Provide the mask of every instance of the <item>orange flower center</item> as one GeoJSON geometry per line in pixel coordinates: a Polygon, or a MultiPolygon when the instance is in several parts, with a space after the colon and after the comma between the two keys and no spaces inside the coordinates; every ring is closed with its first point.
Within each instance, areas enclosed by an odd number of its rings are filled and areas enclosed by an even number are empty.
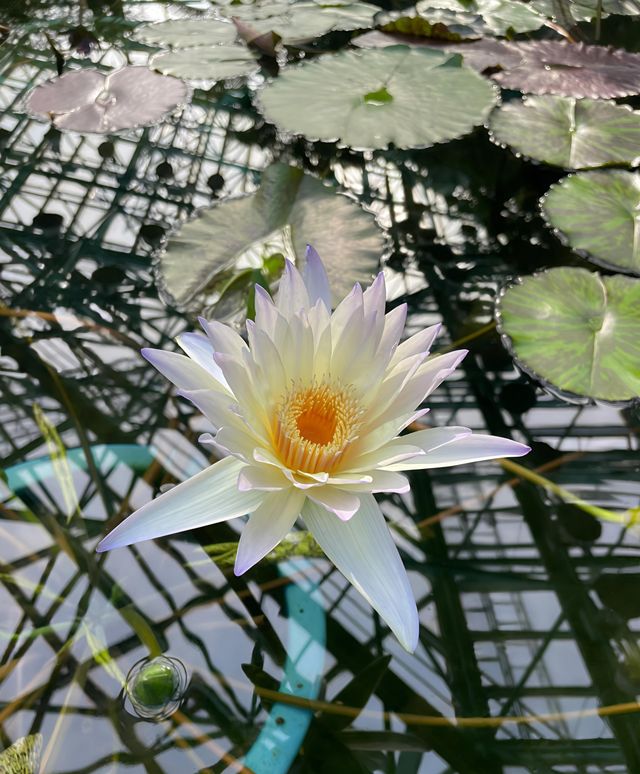
{"type": "Polygon", "coordinates": [[[282,397],[276,411],[273,430],[275,445],[281,461],[291,469],[309,473],[330,472],[334,471],[345,451],[355,438],[361,412],[350,387],[323,382],[303,388],[296,385],[282,397]]]}

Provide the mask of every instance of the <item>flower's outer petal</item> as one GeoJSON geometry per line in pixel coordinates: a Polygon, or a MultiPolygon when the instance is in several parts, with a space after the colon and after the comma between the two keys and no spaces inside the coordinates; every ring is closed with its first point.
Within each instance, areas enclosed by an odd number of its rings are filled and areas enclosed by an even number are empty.
{"type": "Polygon", "coordinates": [[[386,492],[407,493],[410,489],[410,482],[406,476],[398,472],[387,470],[372,470],[369,482],[343,484],[348,491],[353,492],[367,492],[371,493],[386,492]]]}
{"type": "Polygon", "coordinates": [[[186,354],[194,361],[208,372],[227,389],[229,389],[228,385],[220,367],[215,363],[214,356],[214,349],[209,339],[205,335],[195,332],[190,332],[179,335],[176,339],[176,341],[186,354]]]}
{"type": "Polygon", "coordinates": [[[360,507],[360,501],[357,495],[340,488],[327,485],[307,489],[306,492],[307,497],[325,508],[332,516],[334,515],[343,520],[349,520],[360,507]]]}
{"type": "Polygon", "coordinates": [[[234,399],[228,394],[218,393],[210,389],[201,389],[199,390],[179,390],[178,394],[193,403],[198,409],[213,425],[217,429],[226,425],[240,426],[243,422],[233,410],[233,408],[236,404],[234,399]]]}
{"type": "MultiPolygon", "coordinates": [[[[387,470],[413,470],[445,467],[505,457],[518,457],[526,454],[531,450],[528,446],[505,438],[481,434],[472,434],[457,439],[450,443],[445,444],[422,455],[386,466],[387,470]]],[[[432,431],[419,431],[408,437],[412,440],[424,432],[432,431]]]]}
{"type": "Polygon", "coordinates": [[[373,451],[359,456],[349,461],[349,470],[369,470],[374,468],[394,470],[403,468],[392,467],[415,456],[417,457],[454,441],[471,435],[471,430],[465,427],[451,426],[419,431],[395,438],[373,451]],[[421,450],[415,455],[411,455],[411,448],[421,450]],[[418,442],[413,443],[414,436],[418,442]]]}
{"type": "Polygon", "coordinates": [[[303,274],[303,280],[307,290],[311,307],[320,299],[327,309],[331,311],[332,303],[332,296],[328,277],[323,263],[317,252],[311,245],[307,245],[305,257],[306,257],[306,262],[303,274]]]}
{"type": "Polygon", "coordinates": [[[417,608],[407,575],[382,513],[372,494],[362,494],[360,510],[347,522],[332,518],[322,507],[307,499],[302,510],[302,516],[306,525],[327,556],[339,570],[369,602],[390,627],[400,642],[408,651],[413,652],[417,646],[419,631],[419,624],[417,608]]]}
{"type": "Polygon", "coordinates": [[[281,470],[272,466],[262,465],[248,465],[241,470],[238,479],[238,487],[240,491],[249,491],[254,489],[265,491],[277,491],[291,487],[291,483],[286,477],[281,470]]]}
{"type": "Polygon", "coordinates": [[[399,341],[405,326],[407,314],[407,304],[405,303],[394,308],[385,316],[383,332],[381,337],[376,355],[376,359],[381,359],[388,364],[398,346],[399,341]]]}
{"type": "Polygon", "coordinates": [[[392,367],[399,363],[406,358],[421,353],[428,353],[441,328],[441,324],[439,323],[422,330],[409,338],[400,344],[398,346],[389,365],[392,367]]]}
{"type": "Polygon", "coordinates": [[[291,488],[280,492],[267,493],[259,507],[251,514],[247,523],[243,528],[238,547],[234,569],[235,575],[239,576],[253,566],[276,546],[292,528],[300,512],[306,496],[298,490],[291,488]]]}
{"type": "Polygon", "coordinates": [[[100,552],[146,540],[184,531],[234,518],[253,511],[259,506],[265,495],[261,492],[239,492],[237,485],[238,475],[244,464],[232,457],[227,457],[171,489],[140,508],[109,533],[99,544],[96,550],[100,552]]]}
{"type": "Polygon", "coordinates": [[[268,292],[257,283],[255,286],[255,322],[258,329],[264,331],[270,338],[274,337],[275,332],[279,317],[279,313],[276,308],[268,292]]]}
{"type": "Polygon", "coordinates": [[[298,314],[301,310],[310,308],[309,296],[307,289],[298,269],[288,260],[286,260],[285,267],[279,283],[278,292],[276,298],[276,307],[287,319],[293,315],[298,314]]]}
{"type": "Polygon", "coordinates": [[[246,344],[239,334],[226,325],[216,320],[208,321],[201,317],[198,319],[206,334],[212,343],[215,353],[222,353],[233,357],[240,361],[244,353],[248,349],[246,344]]]}
{"type": "Polygon", "coordinates": [[[220,382],[213,377],[210,373],[188,357],[177,353],[151,348],[145,348],[140,351],[146,360],[175,385],[180,389],[187,390],[197,390],[206,389],[217,390],[221,392],[227,392],[220,382]]]}

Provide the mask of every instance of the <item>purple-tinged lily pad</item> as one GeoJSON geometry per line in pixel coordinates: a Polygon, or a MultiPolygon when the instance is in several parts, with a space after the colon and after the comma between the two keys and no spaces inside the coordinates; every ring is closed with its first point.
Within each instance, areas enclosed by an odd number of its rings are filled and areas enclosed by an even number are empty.
{"type": "Polygon", "coordinates": [[[615,98],[640,93],[640,54],[631,53],[621,49],[578,43],[574,44],[562,41],[506,42],[505,47],[521,57],[519,64],[509,66],[491,77],[502,86],[534,94],[551,94],[580,98],[615,98]]]}
{"type": "Polygon", "coordinates": [[[156,123],[177,106],[185,103],[189,97],[189,87],[179,79],[162,75],[140,66],[130,66],[108,73],[90,69],[70,71],[35,88],[27,98],[26,108],[34,116],[50,118],[58,129],[83,132],[109,133],[156,123]]]}

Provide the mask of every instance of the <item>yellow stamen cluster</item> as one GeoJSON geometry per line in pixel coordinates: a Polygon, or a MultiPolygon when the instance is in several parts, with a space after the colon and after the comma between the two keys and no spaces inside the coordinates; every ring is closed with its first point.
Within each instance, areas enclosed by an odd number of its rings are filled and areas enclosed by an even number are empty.
{"type": "Polygon", "coordinates": [[[290,469],[309,473],[334,472],[345,450],[355,438],[361,412],[351,387],[324,382],[306,387],[295,386],[283,396],[276,410],[273,429],[275,445],[281,460],[290,469]]]}

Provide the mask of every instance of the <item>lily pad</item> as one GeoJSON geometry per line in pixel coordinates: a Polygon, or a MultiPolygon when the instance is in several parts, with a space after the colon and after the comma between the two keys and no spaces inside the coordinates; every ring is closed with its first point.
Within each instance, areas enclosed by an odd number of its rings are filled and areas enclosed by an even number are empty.
{"type": "Polygon", "coordinates": [[[445,10],[457,13],[461,22],[474,24],[469,18],[471,14],[479,17],[480,23],[475,22],[475,26],[483,34],[505,35],[510,31],[518,33],[539,29],[545,22],[544,16],[528,4],[514,0],[421,0],[416,7],[417,12],[432,22],[438,10],[445,10]]]}
{"type": "Polygon", "coordinates": [[[314,139],[337,141],[356,149],[384,148],[392,143],[399,147],[426,147],[464,135],[484,121],[498,97],[495,88],[475,72],[461,65],[458,57],[430,49],[414,49],[399,46],[390,48],[349,51],[321,57],[310,63],[297,66],[285,71],[264,89],[261,99],[265,116],[282,129],[314,139]]]}
{"type": "Polygon", "coordinates": [[[238,259],[253,248],[273,239],[274,234],[280,234],[296,262],[303,263],[307,243],[312,244],[323,257],[336,299],[345,294],[356,281],[368,281],[378,265],[384,246],[383,237],[372,216],[347,197],[337,194],[317,179],[295,168],[275,163],[263,173],[261,187],[257,192],[245,197],[220,202],[185,224],[170,240],[159,261],[159,271],[163,288],[180,308],[203,303],[209,289],[223,272],[235,266],[238,259]]]}
{"type": "Polygon", "coordinates": [[[236,41],[237,37],[236,29],[230,22],[213,19],[182,19],[180,20],[172,20],[145,25],[138,27],[135,32],[135,38],[141,42],[153,45],[176,48],[190,48],[200,46],[212,46],[224,44],[230,44],[236,41]]]}
{"type": "Polygon", "coordinates": [[[31,114],[52,120],[56,128],[81,132],[111,133],[126,129],[158,123],[167,113],[188,100],[190,94],[188,86],[179,79],[158,74],[144,67],[130,66],[109,73],[88,69],[70,71],[35,88],[27,98],[26,107],[31,114]]]}
{"type": "Polygon", "coordinates": [[[554,94],[573,97],[608,98],[620,97],[640,93],[640,55],[608,47],[560,41],[536,41],[532,42],[512,42],[504,45],[521,57],[519,64],[500,71],[492,76],[495,81],[504,87],[534,94],[554,94]]]}
{"type": "Polygon", "coordinates": [[[259,65],[256,55],[245,46],[238,44],[222,45],[201,46],[158,53],[151,58],[150,66],[166,75],[172,75],[195,83],[216,81],[234,77],[247,76],[259,69],[259,65]]]}
{"type": "Polygon", "coordinates": [[[551,188],[542,201],[543,211],[550,224],[564,235],[572,249],[586,252],[588,258],[596,263],[634,274],[640,274],[640,174],[618,170],[582,172],[569,176],[551,188]]]}
{"type": "MultiPolygon", "coordinates": [[[[640,3],[636,0],[601,0],[602,19],[610,14],[619,15],[636,15],[640,14],[640,3]]],[[[569,5],[569,9],[572,16],[576,21],[589,21],[593,19],[597,16],[597,9],[599,0],[570,0],[569,5]]],[[[532,7],[551,18],[555,18],[555,12],[553,0],[533,0],[532,7]]]]}
{"type": "Polygon", "coordinates": [[[569,97],[537,96],[507,103],[494,111],[491,116],[489,126],[492,137],[496,142],[508,145],[515,151],[533,159],[557,166],[572,169],[595,167],[618,163],[626,163],[636,166],[640,161],[640,113],[634,112],[628,107],[605,101],[579,100],[569,97]]]}
{"type": "Polygon", "coordinates": [[[593,399],[610,402],[624,402],[637,399],[640,391],[640,281],[620,275],[604,277],[581,268],[560,267],[522,279],[502,292],[497,305],[498,326],[505,342],[521,367],[554,392],[570,399],[593,399]]]}
{"type": "Polygon", "coordinates": [[[249,25],[256,33],[263,34],[271,32],[279,36],[284,44],[294,44],[308,42],[332,31],[366,29],[373,26],[375,16],[380,12],[380,8],[371,4],[359,2],[324,2],[314,0],[293,3],[275,2],[266,2],[243,5],[235,4],[218,8],[219,13],[229,18],[235,18],[249,25]]]}

